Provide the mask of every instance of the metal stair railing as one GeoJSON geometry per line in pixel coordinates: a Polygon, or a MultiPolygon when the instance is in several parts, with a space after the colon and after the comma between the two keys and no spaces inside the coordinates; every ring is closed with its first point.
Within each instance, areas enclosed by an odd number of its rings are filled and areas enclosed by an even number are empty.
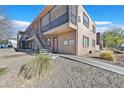
{"type": "Polygon", "coordinates": [[[37,37],[37,38],[39,41],[42,47],[42,51],[43,50],[47,49],[47,52],[49,47],[50,47],[51,43],[52,42],[48,41],[46,37],[45,38],[45,34],[44,36],[42,32],[41,34],[41,30],[40,33],[35,33],[37,37]]]}

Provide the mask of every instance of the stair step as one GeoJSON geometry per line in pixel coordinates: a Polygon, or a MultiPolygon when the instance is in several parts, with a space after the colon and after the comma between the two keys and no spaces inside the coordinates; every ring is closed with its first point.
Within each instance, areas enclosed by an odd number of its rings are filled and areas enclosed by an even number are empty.
{"type": "Polygon", "coordinates": [[[43,51],[48,51],[48,49],[40,49],[43,51]]]}
{"type": "Polygon", "coordinates": [[[47,49],[41,49],[42,52],[46,53],[50,53],[51,52],[47,49]]]}

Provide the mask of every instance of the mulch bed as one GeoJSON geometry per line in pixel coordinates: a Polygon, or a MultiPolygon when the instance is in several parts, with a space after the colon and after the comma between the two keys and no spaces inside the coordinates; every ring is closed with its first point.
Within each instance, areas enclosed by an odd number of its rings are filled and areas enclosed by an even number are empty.
{"type": "Polygon", "coordinates": [[[115,63],[117,63],[117,65],[122,66],[124,67],[124,54],[116,54],[117,59],[115,63]]]}
{"type": "Polygon", "coordinates": [[[111,64],[119,66],[124,67],[124,54],[115,54],[116,58],[116,61],[115,62],[111,61],[104,60],[99,57],[99,52],[94,53],[96,54],[91,54],[86,57],[88,57],[96,60],[101,62],[105,62],[111,64]]]}

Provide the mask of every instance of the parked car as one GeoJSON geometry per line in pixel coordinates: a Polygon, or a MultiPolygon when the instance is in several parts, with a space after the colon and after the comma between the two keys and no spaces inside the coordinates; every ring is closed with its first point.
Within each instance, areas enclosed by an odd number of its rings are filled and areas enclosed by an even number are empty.
{"type": "Polygon", "coordinates": [[[119,47],[119,50],[124,51],[124,47],[119,47]]]}
{"type": "Polygon", "coordinates": [[[6,44],[2,44],[1,46],[0,44],[0,48],[8,48],[8,45],[6,44]]]}
{"type": "Polygon", "coordinates": [[[113,52],[120,53],[124,54],[124,46],[122,47],[120,47],[116,50],[113,52]]]}
{"type": "Polygon", "coordinates": [[[3,45],[2,43],[1,48],[4,48],[4,44],[3,45]]]}

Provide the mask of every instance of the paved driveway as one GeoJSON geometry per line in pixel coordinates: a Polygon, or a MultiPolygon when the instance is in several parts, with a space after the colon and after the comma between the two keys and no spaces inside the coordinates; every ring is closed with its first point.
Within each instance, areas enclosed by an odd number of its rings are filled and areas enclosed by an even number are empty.
{"type": "Polygon", "coordinates": [[[59,57],[54,60],[54,63],[52,71],[51,69],[52,74],[48,76],[44,79],[39,81],[34,82],[30,84],[25,83],[20,80],[17,75],[22,65],[28,62],[29,59],[33,58],[33,56],[26,54],[18,52],[16,52],[11,49],[10,50],[6,49],[4,50],[0,50],[0,67],[8,67],[8,72],[6,75],[0,76],[0,87],[72,87],[70,88],[75,87],[96,87],[124,87],[124,76],[108,71],[98,68],[85,64],[75,61],[69,60],[62,58],[59,57]]]}

